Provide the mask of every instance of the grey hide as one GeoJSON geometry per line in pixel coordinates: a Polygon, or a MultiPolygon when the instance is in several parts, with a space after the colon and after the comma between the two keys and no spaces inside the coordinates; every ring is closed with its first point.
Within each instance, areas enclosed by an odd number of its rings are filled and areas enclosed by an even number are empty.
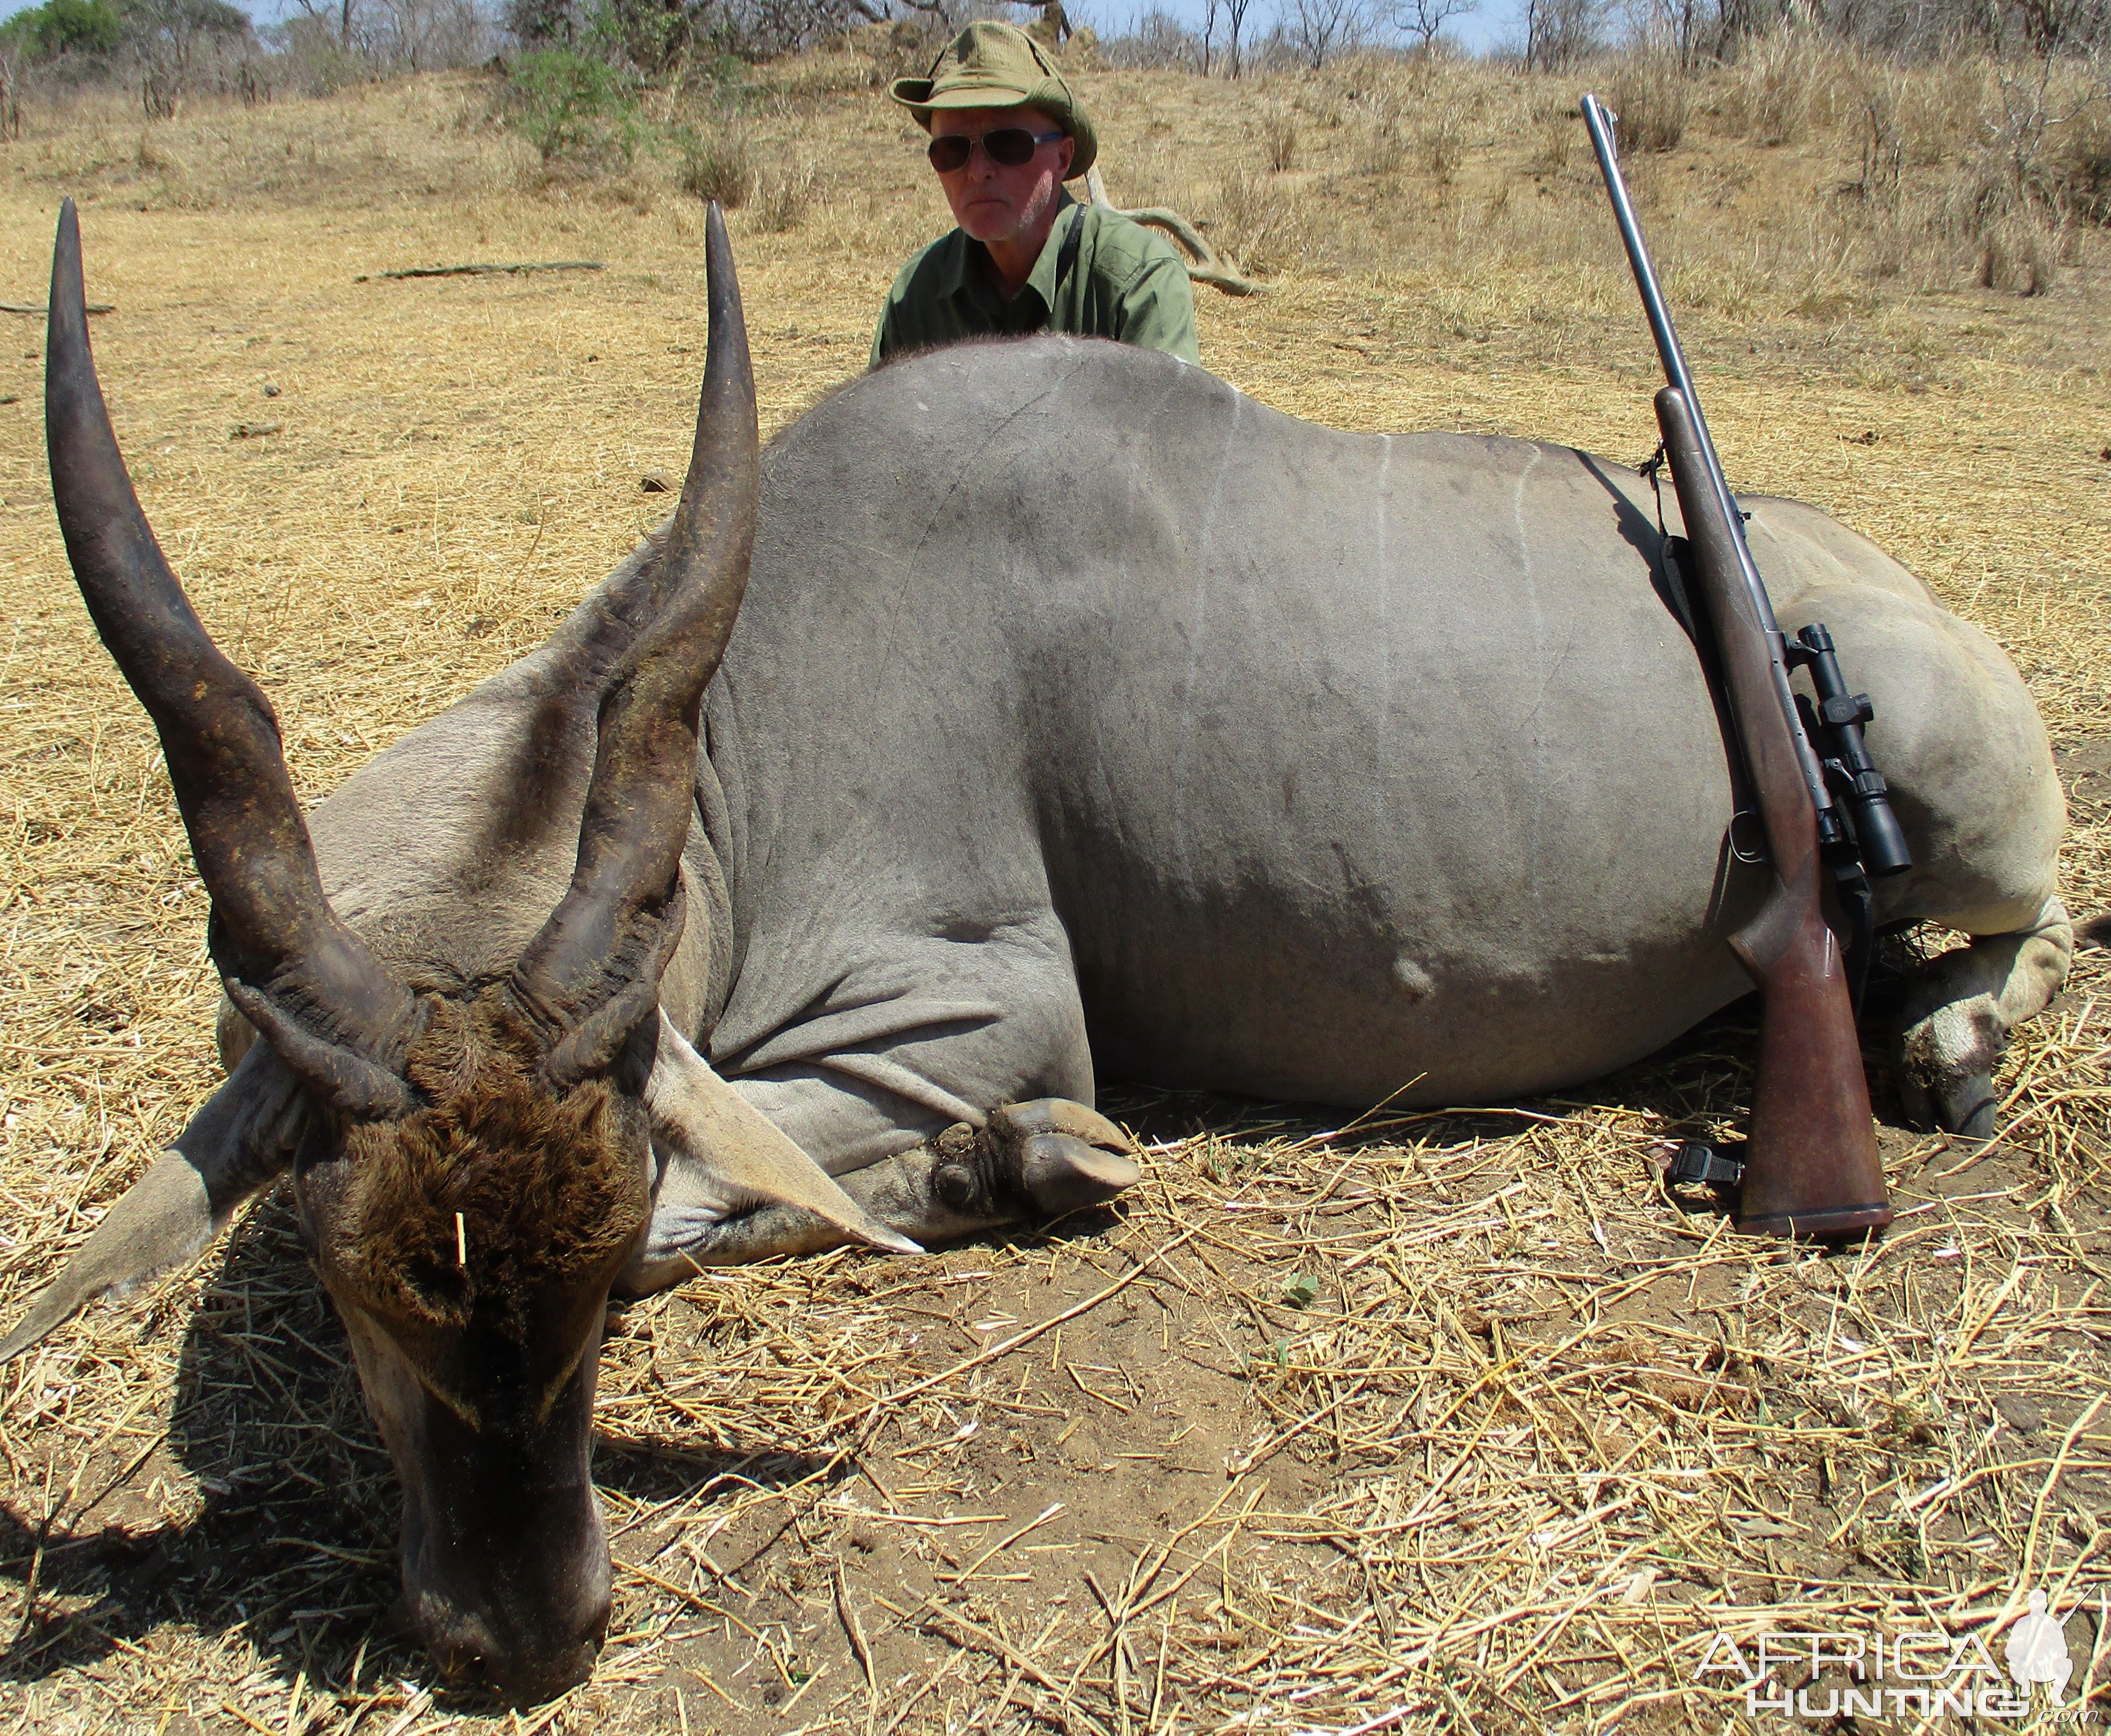
{"type": "MultiPolygon", "coordinates": [[[[824,401],[766,452],[752,579],[732,643],[708,695],[686,935],[661,1006],[721,1073],[832,1175],[849,1175],[999,1105],[1047,1096],[1093,1102],[1095,1070],[1347,1106],[1486,1100],[1573,1084],[1646,1056],[1747,988],[1724,938],[1755,906],[1759,875],[1728,861],[1726,754],[1693,650],[1658,589],[1654,503],[1632,469],[1559,446],[1450,434],[1351,435],[1299,423],[1169,357],[1103,343],[1048,339],[932,353],[860,380],[824,401]]],[[[1974,1066],[2058,985],[2069,939],[2053,883],[2064,810],[2043,726],[2008,659],[1893,561],[1808,506],[1752,500],[1751,542],[1786,630],[1823,618],[1877,711],[1869,745],[1890,777],[1918,866],[1880,889],[1882,921],[1926,918],[2007,941],[1997,964],[1927,989],[1917,1014],[1930,1068],[1974,1066]]],[[[312,816],[334,907],[393,966],[474,978],[509,963],[565,886],[590,760],[598,680],[576,679],[597,606],[591,597],[553,641],[375,759],[312,816]]]]}

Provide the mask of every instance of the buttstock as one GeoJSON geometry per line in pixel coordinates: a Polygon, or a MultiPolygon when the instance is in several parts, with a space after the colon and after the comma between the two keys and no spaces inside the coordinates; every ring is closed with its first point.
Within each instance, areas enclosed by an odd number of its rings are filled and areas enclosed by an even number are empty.
{"type": "Polygon", "coordinates": [[[1774,880],[1754,920],[1730,938],[1730,945],[1763,995],[1759,1053],[1737,1225],[1747,1233],[1832,1238],[1880,1228],[1891,1219],[1844,957],[1824,908],[1825,873],[1818,853],[1818,813],[1804,761],[1809,751],[1795,722],[1780,634],[1743,543],[1741,525],[1728,515],[1699,429],[1682,393],[1669,388],[1656,394],[1658,417],[1716,646],[1727,698],[1763,817],[1774,880]]]}
{"type": "Polygon", "coordinates": [[[1759,1052],[1737,1227],[1746,1233],[1831,1238],[1882,1228],[1892,1216],[1876,1136],[1859,1042],[1839,943],[1819,909],[1814,888],[1784,944],[1771,956],[1764,979],[1759,1052]]]}

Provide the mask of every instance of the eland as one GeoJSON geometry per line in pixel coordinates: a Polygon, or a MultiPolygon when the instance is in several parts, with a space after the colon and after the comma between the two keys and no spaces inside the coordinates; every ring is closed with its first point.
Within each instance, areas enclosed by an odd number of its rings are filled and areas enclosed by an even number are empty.
{"type": "MultiPolygon", "coordinates": [[[[855,1243],[895,1251],[1109,1201],[1140,1175],[1125,1135],[1091,1107],[1104,1075],[1336,1104],[1478,1102],[1577,1084],[1649,1055],[1748,988],[1727,943],[1766,888],[1727,843],[1734,798],[1727,749],[1695,650],[1664,593],[1662,533],[1634,472],[1562,446],[1446,434],[1351,435],[1302,424],[1167,356],[1060,337],[956,348],[901,361],[831,395],[761,452],[733,261],[715,208],[708,222],[710,346],[692,462],[677,511],[537,649],[379,755],[304,816],[264,696],[215,649],[153,539],[126,475],[88,352],[78,229],[68,202],[54,261],[47,411],[54,494],[73,569],[98,630],[157,726],[211,911],[227,1078],[0,1345],[19,1355],[90,1298],[193,1257],[255,1193],[284,1173],[404,1488],[403,1611],[447,1674],[531,1702],[587,1675],[610,1613],[609,1551],[590,1477],[591,1415],[605,1306],[715,1265],[855,1243]]],[[[1920,969],[1895,1038],[1911,1107],[1946,1128],[1989,1132],[2001,1048],[2063,982],[2074,936],[2054,886],[2064,809],[2044,728],[2008,658],[1877,548],[1808,506],[1755,499],[1749,534],[1785,628],[1827,620],[1877,707],[1872,731],[1916,866],[1878,888],[1880,924],[1941,923],[1971,938],[1920,969]]]]}

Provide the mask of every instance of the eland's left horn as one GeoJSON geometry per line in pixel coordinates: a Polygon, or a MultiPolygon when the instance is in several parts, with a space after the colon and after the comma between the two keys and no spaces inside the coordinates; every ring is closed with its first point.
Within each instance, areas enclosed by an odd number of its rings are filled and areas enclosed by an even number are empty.
{"type": "Polygon", "coordinates": [[[759,466],[756,395],[737,279],[722,216],[715,202],[707,212],[708,352],[690,468],[663,552],[662,609],[638,636],[629,666],[602,702],[596,757],[570,888],[514,968],[515,995],[552,1036],[549,1072],[563,1081],[603,1068],[656,1002],[660,976],[679,934],[683,908],[678,871],[692,814],[701,697],[724,652],[746,586],[755,525],[759,466]]]}

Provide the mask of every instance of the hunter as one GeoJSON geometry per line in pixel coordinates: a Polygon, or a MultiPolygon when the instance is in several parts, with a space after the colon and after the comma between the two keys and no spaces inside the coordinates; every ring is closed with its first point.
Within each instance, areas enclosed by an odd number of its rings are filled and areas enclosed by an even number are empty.
{"type": "Polygon", "coordinates": [[[1088,171],[1097,147],[1092,121],[1041,44],[1017,27],[999,21],[973,22],[942,52],[927,77],[896,79],[889,92],[932,136],[927,152],[959,226],[915,254],[901,270],[886,300],[872,348],[873,368],[898,355],[974,338],[1022,335],[1045,330],[1106,338],[1199,361],[1192,297],[1185,264],[1165,239],[1105,207],[1074,201],[1061,184],[1088,171]]]}

